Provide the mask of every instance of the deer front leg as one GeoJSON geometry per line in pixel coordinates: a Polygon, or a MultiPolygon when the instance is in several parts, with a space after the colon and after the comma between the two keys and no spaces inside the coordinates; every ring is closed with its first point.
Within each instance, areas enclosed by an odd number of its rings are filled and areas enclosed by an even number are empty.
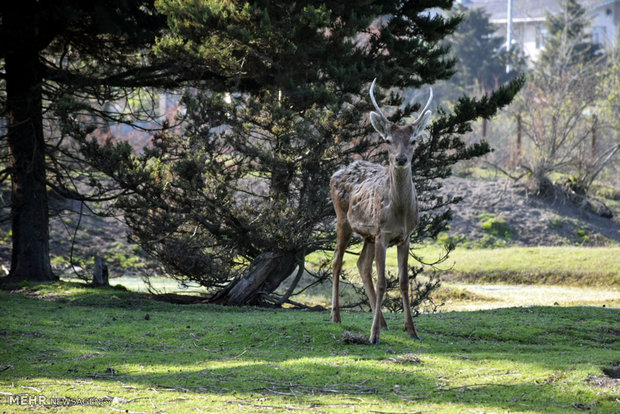
{"type": "Polygon", "coordinates": [[[410,338],[420,340],[415,327],[411,313],[409,295],[408,257],[409,253],[409,242],[408,240],[397,247],[398,262],[399,283],[403,304],[403,308],[405,323],[405,329],[410,338]]]}
{"type": "Polygon", "coordinates": [[[369,340],[371,344],[380,344],[380,336],[382,312],[381,311],[384,295],[386,290],[385,267],[385,261],[387,245],[384,244],[383,236],[377,236],[375,240],[375,260],[377,272],[376,299],[372,325],[369,340]]]}
{"type": "MultiPolygon", "coordinates": [[[[374,285],[372,279],[372,265],[375,253],[375,244],[366,240],[364,244],[357,263],[358,268],[371,308],[374,317],[374,311],[376,307],[376,294],[374,285]]],[[[387,330],[388,328],[387,324],[382,314],[381,309],[379,309],[381,316],[381,328],[387,330]]]]}
{"type": "Polygon", "coordinates": [[[352,234],[352,231],[348,223],[338,223],[337,232],[337,246],[334,254],[333,271],[332,309],[331,314],[331,318],[332,322],[341,322],[339,306],[339,278],[342,267],[343,257],[347,246],[352,234]]]}

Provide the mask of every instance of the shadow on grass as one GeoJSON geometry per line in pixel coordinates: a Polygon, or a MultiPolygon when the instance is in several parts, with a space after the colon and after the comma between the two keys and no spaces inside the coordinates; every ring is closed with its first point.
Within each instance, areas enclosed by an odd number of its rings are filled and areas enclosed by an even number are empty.
{"type": "Polygon", "coordinates": [[[0,373],[0,384],[55,380],[104,382],[110,384],[131,384],[146,393],[164,389],[192,393],[226,395],[249,398],[256,394],[277,396],[297,401],[319,395],[343,398],[362,397],[369,400],[413,405],[418,404],[461,405],[502,409],[548,407],[561,411],[579,404],[610,404],[614,402],[589,390],[584,372],[595,366],[606,366],[618,352],[618,310],[587,307],[565,308],[554,307],[516,308],[471,312],[455,312],[419,317],[417,323],[425,342],[411,342],[402,331],[402,314],[386,315],[392,330],[382,333],[383,344],[377,347],[345,344],[341,339],[345,330],[366,334],[370,326],[370,313],[344,313],[342,324],[331,324],[327,313],[323,313],[198,305],[183,306],[153,301],[146,296],[113,289],[96,290],[67,286],[57,289],[51,284],[39,298],[0,292],[0,357],[5,370],[0,373]],[[421,364],[397,358],[412,353],[419,355],[421,364]],[[56,290],[73,289],[70,293],[52,293],[56,290]]]}

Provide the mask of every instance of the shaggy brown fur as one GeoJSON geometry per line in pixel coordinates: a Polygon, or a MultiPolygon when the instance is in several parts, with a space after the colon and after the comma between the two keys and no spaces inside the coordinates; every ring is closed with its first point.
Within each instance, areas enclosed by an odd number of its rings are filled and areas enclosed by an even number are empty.
{"type": "Polygon", "coordinates": [[[390,123],[377,105],[372,94],[374,83],[371,87],[371,97],[379,113],[371,112],[371,122],[388,145],[389,163],[387,167],[365,161],[357,161],[338,171],[332,176],[330,184],[332,198],[337,218],[337,247],[334,255],[333,272],[332,321],[341,322],[339,307],[339,277],[342,267],[343,255],[354,231],[364,239],[364,245],[357,263],[361,277],[373,311],[373,322],[370,335],[370,344],[380,344],[380,328],[388,328],[380,309],[386,288],[385,273],[385,258],[386,250],[389,246],[398,245],[398,257],[399,283],[405,316],[405,328],[410,337],[419,339],[411,315],[409,300],[408,265],[409,238],[419,221],[416,194],[412,179],[411,160],[413,153],[413,145],[418,137],[423,131],[430,116],[430,111],[424,112],[430,103],[430,99],[422,113],[413,124],[405,126],[397,126],[390,123]],[[372,262],[376,261],[377,275],[376,291],[372,279],[372,262]]]}

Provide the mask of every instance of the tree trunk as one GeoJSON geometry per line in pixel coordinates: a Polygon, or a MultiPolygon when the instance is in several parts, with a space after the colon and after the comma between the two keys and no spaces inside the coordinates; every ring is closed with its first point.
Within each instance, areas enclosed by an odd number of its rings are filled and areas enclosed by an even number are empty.
{"type": "Polygon", "coordinates": [[[213,298],[213,302],[226,305],[262,305],[266,303],[265,297],[277,289],[280,284],[292,273],[299,261],[296,254],[288,252],[280,252],[276,253],[270,252],[259,255],[252,263],[248,269],[247,274],[242,278],[233,282],[227,287],[213,298]]]}
{"type": "Polygon", "coordinates": [[[592,117],[591,136],[591,161],[592,161],[596,160],[598,151],[597,148],[597,130],[598,118],[596,114],[595,113],[592,117]]]}
{"type": "Polygon", "coordinates": [[[522,154],[522,119],[521,114],[517,114],[517,128],[516,147],[515,160],[513,166],[513,167],[519,164],[522,154]]]}
{"type": "Polygon", "coordinates": [[[23,27],[18,32],[23,38],[8,48],[5,60],[8,125],[8,140],[10,155],[10,166],[12,189],[11,197],[12,239],[12,258],[9,281],[31,280],[49,281],[58,279],[52,272],[49,256],[48,204],[46,187],[44,143],[42,124],[42,80],[34,31],[34,22],[31,27],[23,27]]]}

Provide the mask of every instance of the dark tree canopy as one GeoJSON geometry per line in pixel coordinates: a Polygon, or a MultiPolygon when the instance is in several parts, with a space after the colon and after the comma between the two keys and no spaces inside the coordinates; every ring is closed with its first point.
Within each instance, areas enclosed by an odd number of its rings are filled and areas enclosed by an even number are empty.
{"type": "Polygon", "coordinates": [[[152,119],[152,105],[141,103],[140,88],[162,88],[177,87],[188,80],[197,81],[206,77],[222,81],[229,78],[223,71],[208,72],[208,68],[163,56],[157,57],[152,48],[156,39],[168,31],[166,17],[155,9],[155,0],[26,0],[18,2],[3,2],[0,6],[0,50],[1,72],[0,107],[6,122],[6,139],[2,153],[6,155],[3,178],[9,177],[11,182],[11,212],[8,218],[12,224],[12,260],[9,280],[54,280],[49,259],[49,219],[47,192],[52,189],[64,196],[79,200],[94,201],[114,198],[121,190],[99,179],[100,175],[75,150],[78,137],[72,133],[74,123],[89,123],[90,129],[106,124],[121,123],[135,125],[152,119]],[[120,110],[114,108],[113,102],[123,102],[124,108],[120,110]]]}
{"type": "MultiPolygon", "coordinates": [[[[331,248],[334,242],[333,211],[329,195],[329,178],[335,170],[359,156],[382,162],[383,153],[367,119],[371,106],[367,97],[369,84],[375,76],[383,87],[418,87],[452,76],[454,63],[442,41],[445,36],[453,32],[460,19],[430,12],[431,7],[450,9],[452,1],[407,2],[244,2],[208,3],[160,1],[158,5],[167,16],[171,32],[157,43],[156,50],[159,56],[192,62],[194,68],[204,68],[205,73],[220,71],[221,77],[205,78],[201,89],[191,89],[184,99],[187,121],[183,128],[159,135],[143,154],[133,155],[125,144],[101,146],[84,138],[84,153],[98,169],[113,177],[127,192],[117,203],[125,214],[134,239],[163,263],[171,275],[183,280],[194,280],[212,289],[213,299],[228,304],[274,302],[273,291],[296,268],[303,270],[304,256],[316,250],[331,248]]],[[[462,97],[451,114],[441,110],[424,143],[418,148],[414,171],[425,207],[423,222],[413,241],[433,237],[446,226],[450,216],[447,206],[456,201],[437,198],[432,192],[450,172],[450,166],[460,160],[482,155],[490,150],[485,142],[467,147],[458,136],[470,130],[470,122],[479,117],[490,117],[501,107],[508,104],[521,85],[520,79],[480,100],[462,97]]],[[[391,120],[398,123],[420,108],[418,104],[393,109],[391,120]]],[[[402,104],[402,95],[396,90],[386,95],[376,94],[386,108],[402,104]]]]}
{"type": "MultiPolygon", "coordinates": [[[[453,75],[455,62],[442,40],[456,29],[461,17],[435,13],[436,9],[450,10],[453,1],[259,2],[135,1],[26,1],[1,8],[0,56],[3,60],[8,124],[9,172],[12,182],[13,258],[10,279],[53,279],[48,254],[47,188],[80,200],[116,200],[132,231],[130,236],[161,261],[172,276],[195,281],[212,288],[213,299],[225,303],[263,303],[273,300],[272,291],[296,268],[303,270],[304,256],[314,250],[330,248],[334,238],[328,182],[334,170],[358,157],[382,161],[381,149],[366,118],[370,107],[367,96],[369,82],[376,76],[381,86],[397,88],[376,94],[394,122],[402,121],[420,108],[418,104],[401,107],[404,87],[419,87],[453,75]],[[173,88],[192,81],[183,101],[186,123],[157,135],[153,145],[136,154],[128,144],[111,140],[103,145],[89,136],[103,122],[135,123],[149,117],[149,110],[125,113],[109,109],[109,101],[133,102],[140,88],[173,88]]],[[[459,138],[478,117],[488,118],[510,101],[522,84],[518,80],[479,100],[463,97],[450,114],[440,108],[413,166],[426,214],[413,242],[434,236],[447,225],[450,215],[448,206],[458,200],[441,200],[432,194],[455,162],[489,152],[486,142],[467,147],[459,138]]]]}
{"type": "MultiPolygon", "coordinates": [[[[49,184],[64,193],[75,192],[64,184],[77,166],[63,156],[63,134],[50,132],[56,122],[51,119],[59,116],[70,117],[81,111],[93,113],[101,103],[116,98],[115,86],[134,86],[155,81],[161,73],[160,68],[146,67],[147,57],[142,54],[165,27],[165,21],[154,9],[153,1],[120,1],[25,0],[17,2],[2,2],[0,9],[0,58],[2,62],[2,79],[7,91],[2,96],[3,117],[7,119],[8,168],[7,173],[11,180],[12,257],[10,279],[54,280],[48,256],[48,207],[47,190],[49,184]]],[[[98,116],[108,117],[112,115],[99,110],[98,116]]]]}

